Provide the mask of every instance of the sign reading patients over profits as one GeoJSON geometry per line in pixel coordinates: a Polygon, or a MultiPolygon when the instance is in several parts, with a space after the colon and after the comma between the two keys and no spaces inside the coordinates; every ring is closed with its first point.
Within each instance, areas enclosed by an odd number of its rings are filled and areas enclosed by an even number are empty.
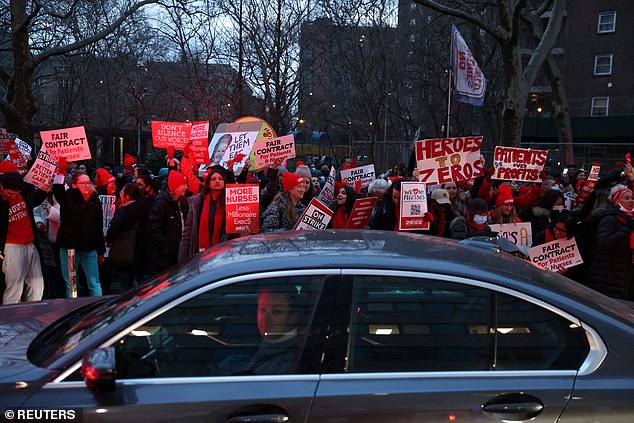
{"type": "Polygon", "coordinates": [[[255,184],[228,184],[226,187],[226,195],[225,199],[226,205],[226,233],[230,234],[243,233],[248,228],[249,233],[258,233],[260,229],[259,226],[259,185],[255,184]]]}
{"type": "Polygon", "coordinates": [[[484,163],[480,156],[480,150],[483,138],[482,136],[468,136],[455,138],[439,138],[417,141],[415,147],[417,166],[419,173],[419,181],[432,185],[469,180],[484,175],[484,163]]]}
{"type": "Polygon", "coordinates": [[[368,165],[350,169],[344,169],[340,171],[341,176],[341,180],[346,182],[349,187],[355,187],[357,181],[361,180],[362,185],[366,185],[370,183],[375,180],[375,170],[373,164],[368,165]]]}
{"type": "Polygon", "coordinates": [[[171,146],[178,150],[183,150],[184,148],[190,140],[190,134],[192,126],[190,123],[156,121],[152,121],[152,136],[153,146],[159,148],[166,148],[171,146]]]}
{"type": "Polygon", "coordinates": [[[518,247],[523,253],[528,255],[528,250],[532,244],[532,229],[530,221],[523,223],[495,224],[488,225],[492,231],[497,233],[497,236],[508,240],[518,247]]]}
{"type": "Polygon", "coordinates": [[[40,132],[43,146],[51,157],[58,159],[62,157],[69,161],[73,161],[91,159],[91,155],[85,132],[84,126],[40,132]]]}
{"type": "Polygon", "coordinates": [[[276,165],[282,163],[283,160],[295,157],[295,143],[293,135],[287,135],[276,138],[264,138],[255,142],[253,149],[255,160],[255,168],[258,169],[266,167],[270,165],[276,165]]]}
{"type": "Polygon", "coordinates": [[[540,174],[547,160],[548,152],[543,150],[526,149],[520,148],[497,146],[494,153],[494,162],[495,172],[491,179],[495,179],[532,182],[541,182],[540,174]]]}
{"type": "Polygon", "coordinates": [[[52,183],[51,182],[58,164],[52,159],[45,149],[41,149],[38,154],[36,159],[33,165],[29,171],[24,177],[24,181],[37,187],[44,191],[50,192],[52,183]]]}
{"type": "Polygon", "coordinates": [[[325,230],[327,227],[332,217],[333,213],[328,207],[315,198],[313,198],[296,224],[294,230],[325,230]]]}
{"type": "Polygon", "coordinates": [[[531,261],[548,270],[556,271],[584,263],[577,247],[575,238],[568,239],[563,239],[556,240],[529,249],[529,254],[531,261]]]}
{"type": "Polygon", "coordinates": [[[416,182],[403,182],[401,185],[400,208],[399,230],[425,230],[429,229],[430,225],[428,221],[424,219],[424,215],[427,211],[427,201],[426,188],[424,183],[416,182]]]}

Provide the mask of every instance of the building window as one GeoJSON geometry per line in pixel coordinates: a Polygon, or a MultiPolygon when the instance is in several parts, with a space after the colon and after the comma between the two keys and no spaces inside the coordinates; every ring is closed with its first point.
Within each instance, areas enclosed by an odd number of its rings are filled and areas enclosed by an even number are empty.
{"type": "Polygon", "coordinates": [[[599,13],[598,22],[597,33],[608,33],[615,32],[616,22],[616,11],[606,11],[599,13]]]}
{"type": "Polygon", "coordinates": [[[608,116],[609,104],[609,97],[593,97],[592,100],[591,116],[595,117],[608,116]]]}
{"type": "Polygon", "coordinates": [[[595,56],[594,73],[595,76],[612,75],[612,64],[613,54],[601,54],[595,56]]]}

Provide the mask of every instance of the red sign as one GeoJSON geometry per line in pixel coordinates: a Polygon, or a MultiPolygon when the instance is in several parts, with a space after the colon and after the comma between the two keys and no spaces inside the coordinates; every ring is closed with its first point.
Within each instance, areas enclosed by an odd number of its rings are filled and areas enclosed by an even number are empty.
{"type": "Polygon", "coordinates": [[[208,149],[209,121],[204,121],[202,122],[194,122],[191,127],[190,138],[192,144],[191,149],[193,157],[192,158],[193,163],[198,164],[210,164],[210,159],[208,149]]]}
{"type": "Polygon", "coordinates": [[[91,155],[84,127],[76,127],[54,130],[40,132],[42,143],[48,154],[56,160],[62,157],[69,161],[73,161],[91,159],[91,155]]]}
{"type": "Polygon", "coordinates": [[[20,174],[23,175],[27,172],[28,169],[27,158],[19,148],[14,138],[10,138],[5,141],[5,146],[7,150],[9,155],[8,159],[16,165],[20,174]]]}
{"type": "Polygon", "coordinates": [[[189,123],[153,121],[152,121],[152,134],[153,146],[160,148],[164,148],[171,146],[178,150],[183,150],[190,140],[190,133],[193,126],[189,123]]]}
{"type": "Polygon", "coordinates": [[[243,233],[247,227],[251,234],[260,232],[259,221],[259,184],[228,184],[226,187],[226,195],[225,199],[226,209],[226,230],[227,234],[243,233]]]}
{"type": "Polygon", "coordinates": [[[541,181],[540,174],[547,160],[548,152],[544,150],[527,149],[510,147],[496,146],[494,154],[494,162],[495,172],[491,179],[509,180],[531,182],[537,182],[541,181]]]}
{"type": "Polygon", "coordinates": [[[367,229],[370,217],[378,199],[379,198],[373,197],[369,197],[367,198],[361,198],[356,200],[352,209],[349,220],[348,219],[347,229],[367,229]]]}
{"type": "Polygon", "coordinates": [[[333,215],[333,211],[316,198],[313,198],[305,209],[304,212],[296,224],[293,230],[325,230],[327,227],[333,215]]]}
{"type": "Polygon", "coordinates": [[[431,185],[469,180],[484,175],[484,163],[480,156],[480,150],[483,138],[482,136],[468,136],[455,138],[439,138],[417,141],[415,147],[417,166],[419,173],[419,181],[431,185]]]}
{"type": "Polygon", "coordinates": [[[588,177],[577,196],[576,201],[576,206],[578,207],[586,203],[592,193],[595,189],[599,176],[600,168],[600,164],[595,162],[592,166],[590,173],[588,177]]]}

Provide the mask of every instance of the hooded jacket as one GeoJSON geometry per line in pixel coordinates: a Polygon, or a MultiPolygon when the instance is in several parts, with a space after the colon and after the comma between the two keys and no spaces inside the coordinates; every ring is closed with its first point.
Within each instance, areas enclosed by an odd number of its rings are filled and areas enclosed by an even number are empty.
{"type": "Polygon", "coordinates": [[[60,205],[60,224],[57,237],[57,244],[61,247],[68,249],[74,249],[78,251],[89,251],[96,250],[98,255],[105,255],[105,246],[103,230],[103,216],[101,203],[97,192],[92,192],[86,201],[78,188],[72,188],[65,190],[63,184],[53,184],[53,191],[55,198],[60,205]]]}

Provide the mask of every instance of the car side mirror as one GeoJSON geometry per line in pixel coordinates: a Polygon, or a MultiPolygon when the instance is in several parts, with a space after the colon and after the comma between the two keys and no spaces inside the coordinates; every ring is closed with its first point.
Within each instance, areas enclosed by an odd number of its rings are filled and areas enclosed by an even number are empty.
{"type": "Polygon", "coordinates": [[[115,389],[116,373],[115,348],[113,347],[90,350],[85,356],[82,362],[82,372],[86,385],[91,391],[100,392],[113,392],[115,389]]]}

